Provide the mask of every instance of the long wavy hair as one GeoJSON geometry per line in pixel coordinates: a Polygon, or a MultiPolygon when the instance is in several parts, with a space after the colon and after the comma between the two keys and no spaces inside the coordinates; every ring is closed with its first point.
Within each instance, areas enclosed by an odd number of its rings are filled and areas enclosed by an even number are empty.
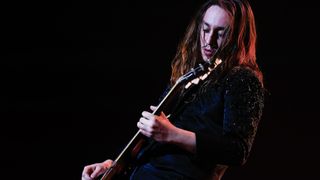
{"type": "Polygon", "coordinates": [[[263,76],[256,61],[256,39],[257,37],[254,14],[247,0],[209,0],[201,7],[192,20],[188,27],[184,37],[178,47],[177,52],[171,64],[172,72],[170,81],[173,85],[178,78],[187,72],[197,64],[204,60],[201,55],[200,34],[204,15],[208,8],[209,8],[213,5],[217,5],[226,11],[231,19],[230,24],[227,28],[225,38],[221,45],[219,52],[216,56],[224,61],[222,69],[222,73],[226,73],[235,66],[243,66],[251,68],[263,85],[263,76]]]}

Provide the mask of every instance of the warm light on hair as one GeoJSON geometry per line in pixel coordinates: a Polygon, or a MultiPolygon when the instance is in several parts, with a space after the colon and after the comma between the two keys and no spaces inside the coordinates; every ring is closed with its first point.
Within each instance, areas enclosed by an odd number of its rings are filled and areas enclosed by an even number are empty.
{"type": "Polygon", "coordinates": [[[226,38],[222,44],[218,57],[225,61],[223,69],[225,72],[236,66],[243,66],[251,68],[255,73],[261,82],[263,84],[263,76],[256,61],[256,38],[257,38],[254,14],[249,3],[245,0],[211,0],[202,6],[188,27],[185,35],[178,47],[177,53],[173,60],[171,65],[172,69],[171,80],[171,84],[174,84],[178,78],[187,72],[198,63],[202,61],[200,41],[200,33],[202,20],[207,9],[213,5],[218,5],[228,13],[231,19],[231,23],[227,30],[226,38]]]}

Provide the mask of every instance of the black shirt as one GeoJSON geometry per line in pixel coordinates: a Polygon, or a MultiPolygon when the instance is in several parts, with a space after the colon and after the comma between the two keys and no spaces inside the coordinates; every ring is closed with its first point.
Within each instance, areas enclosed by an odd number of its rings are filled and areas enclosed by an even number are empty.
{"type": "Polygon", "coordinates": [[[174,145],[161,143],[157,143],[153,145],[144,164],[159,169],[171,171],[193,179],[202,179],[210,175],[216,164],[233,165],[241,165],[247,160],[258,126],[259,121],[261,117],[264,104],[264,90],[262,85],[251,69],[243,67],[235,67],[224,77],[216,81],[210,82],[210,75],[205,82],[194,91],[190,91],[188,95],[179,106],[169,119],[176,126],[183,129],[194,132],[196,136],[196,155],[188,152],[174,145]]]}

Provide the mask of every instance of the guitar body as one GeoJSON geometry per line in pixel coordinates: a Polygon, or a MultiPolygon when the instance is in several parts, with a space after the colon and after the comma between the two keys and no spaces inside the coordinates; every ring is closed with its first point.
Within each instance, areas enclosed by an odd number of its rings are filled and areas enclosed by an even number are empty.
{"type": "Polygon", "coordinates": [[[141,153],[141,149],[147,144],[144,136],[138,132],[135,137],[127,146],[113,163],[111,167],[105,172],[101,179],[102,180],[125,180],[129,179],[130,176],[135,167],[135,163],[137,162],[139,155],[137,154],[141,153]]]}

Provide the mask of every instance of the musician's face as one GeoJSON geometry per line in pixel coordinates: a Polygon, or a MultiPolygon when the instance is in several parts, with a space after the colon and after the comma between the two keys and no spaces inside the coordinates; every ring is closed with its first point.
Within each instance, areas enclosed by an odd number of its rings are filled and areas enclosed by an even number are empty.
{"type": "Polygon", "coordinates": [[[229,25],[230,19],[226,11],[216,5],[212,5],[214,6],[209,7],[206,12],[203,19],[200,36],[201,51],[202,57],[205,61],[206,60],[212,57],[220,46],[224,37],[225,37],[225,33],[224,33],[227,26],[229,25]]]}

